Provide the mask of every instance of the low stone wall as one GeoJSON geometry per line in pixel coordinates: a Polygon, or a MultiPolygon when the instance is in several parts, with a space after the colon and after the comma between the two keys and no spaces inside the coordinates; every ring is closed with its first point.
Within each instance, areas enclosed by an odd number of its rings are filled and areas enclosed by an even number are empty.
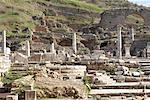
{"type": "Polygon", "coordinates": [[[77,77],[82,77],[82,79],[86,71],[86,66],[84,65],[59,65],[47,64],[46,67],[51,70],[58,72],[59,72],[60,76],[61,74],[63,78],[65,75],[67,78],[67,75],[69,79],[75,79],[77,77]]]}

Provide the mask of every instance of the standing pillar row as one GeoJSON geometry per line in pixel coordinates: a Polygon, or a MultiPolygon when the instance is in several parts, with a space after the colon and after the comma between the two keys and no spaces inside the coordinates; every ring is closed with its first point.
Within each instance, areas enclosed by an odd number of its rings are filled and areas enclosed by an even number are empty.
{"type": "MultiPolygon", "coordinates": [[[[119,24],[117,27],[118,38],[117,49],[117,57],[120,59],[122,59],[122,33],[121,35],[122,28],[119,24]]],[[[131,41],[127,40],[126,41],[126,42],[124,46],[125,48],[125,56],[126,58],[130,58],[131,57],[130,52],[131,43],[130,45],[131,41]]],[[[130,35],[133,43],[134,39],[134,31],[133,26],[130,30],[130,35]]]]}
{"type": "Polygon", "coordinates": [[[118,51],[117,49],[117,55],[119,59],[122,59],[122,36],[121,32],[122,28],[119,24],[117,27],[118,38],[117,47],[118,51]]]}
{"type": "Polygon", "coordinates": [[[72,47],[75,54],[77,53],[77,44],[76,37],[76,33],[73,33],[73,38],[72,43],[72,47]]]}

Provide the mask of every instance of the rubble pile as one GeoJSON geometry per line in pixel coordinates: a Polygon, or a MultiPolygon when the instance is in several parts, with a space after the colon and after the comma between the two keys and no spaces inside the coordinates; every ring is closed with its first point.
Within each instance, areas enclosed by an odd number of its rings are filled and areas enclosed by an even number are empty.
{"type": "Polygon", "coordinates": [[[54,74],[56,73],[54,73],[52,71],[52,77],[47,77],[46,75],[39,73],[34,76],[35,75],[30,75],[17,80],[14,80],[16,81],[12,83],[12,88],[13,92],[21,94],[19,93],[21,93],[26,90],[28,90],[33,89],[37,91],[37,97],[40,98],[70,98],[74,99],[81,98],[81,99],[85,97],[84,94],[84,87],[83,83],[76,81],[77,82],[71,81],[65,81],[58,78],[58,77],[56,78],[54,74]],[[54,78],[53,76],[54,75],[54,78]]]}
{"type": "Polygon", "coordinates": [[[53,98],[67,97],[76,99],[79,98],[83,98],[79,93],[79,92],[76,88],[72,87],[66,87],[68,86],[61,87],[56,87],[58,86],[54,87],[50,89],[51,88],[45,88],[47,87],[39,89],[42,91],[38,91],[37,94],[38,97],[53,98]]]}

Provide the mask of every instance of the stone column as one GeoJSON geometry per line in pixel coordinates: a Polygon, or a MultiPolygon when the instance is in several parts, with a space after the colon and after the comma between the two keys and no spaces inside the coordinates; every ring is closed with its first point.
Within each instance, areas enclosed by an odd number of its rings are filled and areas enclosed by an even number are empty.
{"type": "Polygon", "coordinates": [[[73,33],[73,38],[72,43],[72,47],[75,54],[77,53],[77,46],[76,37],[76,33],[73,33]]]}
{"type": "Polygon", "coordinates": [[[33,35],[33,31],[31,29],[30,31],[30,41],[32,41],[33,35]]]}
{"type": "Polygon", "coordinates": [[[56,53],[55,48],[54,41],[51,45],[51,51],[52,53],[56,53]]]}
{"type": "Polygon", "coordinates": [[[147,42],[146,52],[147,58],[150,58],[150,42],[147,42]]]}
{"type": "Polygon", "coordinates": [[[134,36],[135,34],[133,26],[130,30],[130,33],[132,41],[134,41],[134,36]]]}
{"type": "Polygon", "coordinates": [[[2,50],[5,56],[6,54],[6,32],[5,29],[2,33],[2,50]]]}
{"type": "Polygon", "coordinates": [[[144,58],[147,58],[147,49],[145,47],[143,51],[144,55],[144,58]]]}
{"type": "Polygon", "coordinates": [[[125,44],[125,56],[126,58],[130,58],[131,57],[130,52],[130,44],[126,43],[128,44],[125,44]]]}
{"type": "Polygon", "coordinates": [[[117,27],[118,38],[117,49],[117,55],[119,59],[122,59],[122,37],[121,30],[122,28],[119,24],[117,27]]]}
{"type": "Polygon", "coordinates": [[[18,100],[18,95],[8,95],[7,97],[6,95],[6,100],[18,100]]]}
{"type": "Polygon", "coordinates": [[[26,54],[29,58],[30,56],[30,44],[28,40],[26,43],[26,54]]]}
{"type": "Polygon", "coordinates": [[[133,26],[131,30],[132,34],[132,41],[136,40],[135,39],[134,37],[135,33],[133,26]]]}
{"type": "Polygon", "coordinates": [[[36,91],[32,90],[26,90],[25,93],[25,100],[37,100],[36,91]]]}

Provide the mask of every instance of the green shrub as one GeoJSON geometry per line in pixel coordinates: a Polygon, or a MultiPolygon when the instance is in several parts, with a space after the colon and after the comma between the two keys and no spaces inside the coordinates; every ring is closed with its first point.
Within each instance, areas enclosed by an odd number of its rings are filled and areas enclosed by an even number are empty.
{"type": "Polygon", "coordinates": [[[6,76],[2,77],[2,82],[5,84],[9,84],[13,82],[17,79],[21,78],[23,76],[18,74],[14,75],[13,75],[11,71],[9,71],[4,75],[6,76]]]}
{"type": "Polygon", "coordinates": [[[87,48],[79,48],[78,52],[79,50],[79,54],[83,54],[82,55],[90,53],[90,50],[87,48]]]}
{"type": "Polygon", "coordinates": [[[85,76],[84,75],[83,80],[84,84],[86,88],[86,92],[89,93],[91,90],[91,85],[92,81],[89,77],[85,76]]]}

